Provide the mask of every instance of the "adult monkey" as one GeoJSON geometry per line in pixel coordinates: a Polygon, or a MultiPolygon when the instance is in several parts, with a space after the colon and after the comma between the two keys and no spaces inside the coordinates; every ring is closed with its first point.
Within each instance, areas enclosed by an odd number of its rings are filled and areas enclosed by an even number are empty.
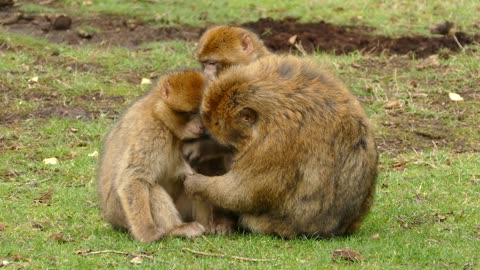
{"type": "Polygon", "coordinates": [[[205,89],[201,110],[202,120],[214,139],[234,149],[234,156],[230,171],[222,176],[209,177],[198,174],[186,176],[185,185],[186,192],[229,210],[239,213],[241,226],[258,233],[273,234],[288,238],[300,235],[327,237],[350,234],[356,231],[372,205],[377,175],[378,156],[371,124],[360,104],[342,82],[308,59],[291,56],[273,56],[262,58],[248,65],[232,67],[226,70],[205,89]]]}

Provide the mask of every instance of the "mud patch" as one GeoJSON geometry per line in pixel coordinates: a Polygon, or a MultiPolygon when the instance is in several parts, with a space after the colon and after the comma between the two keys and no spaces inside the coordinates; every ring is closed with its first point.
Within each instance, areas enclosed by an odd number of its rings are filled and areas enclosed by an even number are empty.
{"type": "MultiPolygon", "coordinates": [[[[285,52],[294,50],[294,46],[288,41],[291,37],[296,36],[296,42],[302,45],[306,52],[311,53],[315,51],[323,51],[336,54],[344,54],[356,51],[366,52],[372,54],[383,53],[404,55],[405,54],[412,54],[418,57],[425,57],[436,53],[442,49],[447,49],[453,51],[460,51],[460,47],[452,36],[408,36],[395,38],[379,35],[372,35],[367,32],[373,29],[362,26],[336,26],[323,21],[314,23],[300,23],[294,18],[288,18],[284,20],[278,21],[268,18],[255,22],[243,24],[243,26],[247,27],[260,34],[268,47],[275,51],[285,52]]],[[[469,36],[468,34],[461,32],[457,32],[455,36],[460,44],[464,46],[480,41],[480,35],[469,36]]]]}
{"type": "MultiPolygon", "coordinates": [[[[441,50],[459,51],[463,47],[476,43],[480,43],[480,35],[471,35],[461,32],[455,33],[456,42],[452,35],[440,36],[407,36],[395,38],[371,34],[372,29],[364,26],[337,26],[323,21],[308,23],[300,23],[294,18],[288,18],[281,20],[274,20],[270,18],[265,18],[257,21],[245,23],[240,26],[249,28],[260,35],[270,49],[275,52],[293,52],[298,51],[291,42],[291,38],[295,36],[295,42],[303,47],[307,53],[318,51],[340,54],[345,54],[357,51],[372,54],[386,53],[391,54],[411,54],[417,57],[425,57],[437,53],[441,50]]],[[[8,31],[46,38],[53,42],[64,43],[72,45],[97,44],[104,46],[122,46],[134,48],[143,43],[148,42],[180,39],[181,40],[196,41],[206,28],[193,26],[173,27],[155,27],[139,20],[116,17],[73,17],[71,26],[66,31],[53,30],[51,20],[41,15],[27,14],[18,16],[18,20],[14,20],[3,26],[8,31]]],[[[8,11],[0,12],[0,17],[7,16],[8,11]]]]}

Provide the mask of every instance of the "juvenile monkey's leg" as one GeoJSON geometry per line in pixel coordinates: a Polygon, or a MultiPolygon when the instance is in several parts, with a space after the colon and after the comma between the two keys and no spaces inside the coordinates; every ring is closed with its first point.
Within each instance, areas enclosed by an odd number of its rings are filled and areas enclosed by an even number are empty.
{"type": "Polygon", "coordinates": [[[142,242],[151,242],[160,239],[164,232],[159,230],[155,224],[152,215],[150,207],[150,191],[148,185],[141,179],[124,179],[119,187],[118,191],[121,203],[125,213],[129,226],[129,228],[133,236],[138,240],[142,242]]]}
{"type": "Polygon", "coordinates": [[[200,174],[188,175],[184,183],[187,194],[200,197],[212,203],[217,206],[236,212],[248,212],[268,207],[257,195],[258,194],[268,197],[267,191],[264,192],[258,191],[259,185],[251,185],[245,184],[239,179],[234,179],[234,176],[230,173],[220,176],[208,177],[200,174]]]}
{"type": "Polygon", "coordinates": [[[152,186],[150,200],[153,219],[158,228],[170,235],[186,237],[194,237],[202,235],[205,230],[203,226],[196,222],[187,223],[183,223],[180,215],[171,197],[164,188],[159,185],[152,186]]]}

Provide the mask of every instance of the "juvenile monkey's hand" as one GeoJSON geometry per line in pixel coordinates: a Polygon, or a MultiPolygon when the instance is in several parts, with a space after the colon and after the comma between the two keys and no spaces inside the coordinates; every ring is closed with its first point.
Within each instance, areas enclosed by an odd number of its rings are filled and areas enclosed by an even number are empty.
{"type": "Polygon", "coordinates": [[[191,174],[186,176],[184,183],[184,187],[187,194],[191,196],[200,196],[206,187],[208,177],[205,176],[200,174],[191,174]]]}
{"type": "Polygon", "coordinates": [[[182,149],[182,153],[187,162],[191,164],[198,162],[201,156],[201,142],[198,140],[193,140],[191,141],[187,141],[183,143],[182,149]]]}

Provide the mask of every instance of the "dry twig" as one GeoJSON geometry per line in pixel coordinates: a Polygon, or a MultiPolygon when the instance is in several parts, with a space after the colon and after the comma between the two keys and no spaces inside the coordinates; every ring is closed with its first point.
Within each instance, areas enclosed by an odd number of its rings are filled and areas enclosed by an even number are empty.
{"type": "Polygon", "coordinates": [[[297,42],[294,44],[295,48],[301,52],[303,56],[307,56],[308,54],[302,45],[300,41],[298,42],[297,42]]]}
{"type": "Polygon", "coordinates": [[[202,236],[205,241],[214,249],[219,253],[215,253],[200,251],[194,250],[189,248],[183,247],[182,250],[185,251],[198,255],[214,257],[230,258],[231,259],[244,261],[259,262],[264,262],[273,261],[272,259],[254,258],[239,256],[229,255],[224,252],[219,248],[216,246],[204,236],[202,236]]]}
{"type": "Polygon", "coordinates": [[[95,255],[102,254],[117,254],[134,257],[139,257],[146,258],[152,260],[154,259],[154,257],[150,255],[142,254],[129,253],[127,252],[112,250],[93,251],[87,250],[79,250],[75,252],[75,254],[83,256],[95,255]]]}
{"type": "Polygon", "coordinates": [[[462,51],[463,53],[465,50],[465,49],[461,44],[457,38],[454,32],[453,34],[452,32],[451,36],[452,36],[454,40],[457,45],[462,51]]]}

